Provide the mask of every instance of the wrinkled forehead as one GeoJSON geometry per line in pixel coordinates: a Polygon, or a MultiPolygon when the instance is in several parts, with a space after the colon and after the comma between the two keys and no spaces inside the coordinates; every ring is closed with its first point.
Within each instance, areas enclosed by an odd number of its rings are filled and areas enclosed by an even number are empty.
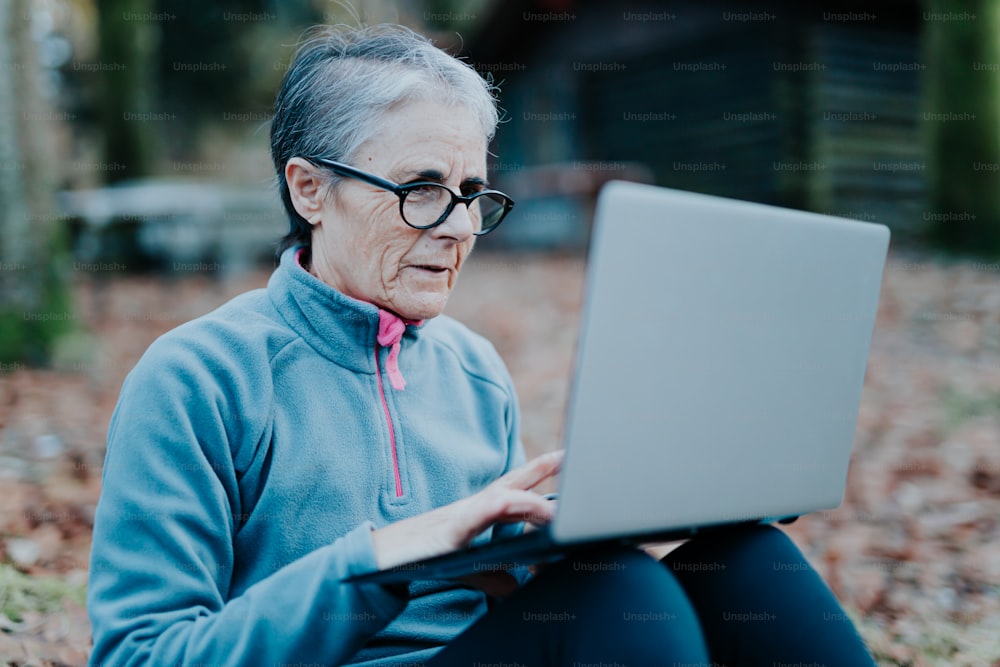
{"type": "Polygon", "coordinates": [[[455,165],[464,165],[463,172],[469,169],[481,171],[485,169],[488,140],[480,119],[472,108],[465,104],[442,101],[432,95],[423,95],[417,98],[404,100],[387,109],[377,117],[369,119],[371,125],[369,138],[357,148],[350,160],[363,169],[366,162],[394,163],[405,162],[426,162],[429,169],[434,164],[450,167],[445,174],[455,165]]]}

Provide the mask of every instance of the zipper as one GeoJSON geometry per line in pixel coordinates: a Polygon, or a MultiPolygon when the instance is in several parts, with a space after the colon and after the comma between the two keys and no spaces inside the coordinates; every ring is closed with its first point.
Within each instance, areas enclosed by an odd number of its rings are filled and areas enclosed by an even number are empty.
{"type": "Polygon", "coordinates": [[[393,470],[395,486],[395,494],[398,499],[403,496],[403,492],[398,459],[394,426],[386,398],[384,388],[379,357],[379,351],[380,345],[376,342],[374,350],[376,371],[378,387],[382,405],[384,412],[389,434],[393,470]]]}

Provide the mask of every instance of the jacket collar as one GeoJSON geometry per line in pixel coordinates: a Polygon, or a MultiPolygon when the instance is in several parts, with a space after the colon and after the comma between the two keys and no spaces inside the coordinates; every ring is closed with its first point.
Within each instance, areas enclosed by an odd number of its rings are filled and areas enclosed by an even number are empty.
{"type": "MultiPolygon", "coordinates": [[[[279,264],[268,282],[267,291],[273,304],[291,328],[319,353],[340,365],[356,372],[375,373],[375,352],[380,328],[380,309],[373,304],[348,297],[307,272],[296,260],[300,246],[287,249],[282,253],[279,264]]],[[[403,339],[415,337],[423,322],[407,324],[403,339]]]]}

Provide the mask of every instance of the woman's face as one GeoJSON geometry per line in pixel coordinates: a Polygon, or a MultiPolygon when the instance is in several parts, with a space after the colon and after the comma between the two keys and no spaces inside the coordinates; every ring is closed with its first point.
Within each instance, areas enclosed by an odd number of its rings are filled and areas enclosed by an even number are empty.
{"type": "MultiPolygon", "coordinates": [[[[324,282],[353,298],[373,303],[406,319],[429,319],[442,313],[462,265],[474,243],[473,227],[465,205],[457,205],[447,220],[432,229],[420,230],[408,226],[401,217],[397,195],[352,178],[344,178],[324,201],[312,234],[312,271],[324,282]]],[[[358,149],[350,165],[402,185],[417,180],[441,182],[458,195],[484,186],[486,181],[486,141],[481,123],[466,107],[445,105],[431,101],[415,101],[389,111],[381,121],[377,134],[358,149]]]]}

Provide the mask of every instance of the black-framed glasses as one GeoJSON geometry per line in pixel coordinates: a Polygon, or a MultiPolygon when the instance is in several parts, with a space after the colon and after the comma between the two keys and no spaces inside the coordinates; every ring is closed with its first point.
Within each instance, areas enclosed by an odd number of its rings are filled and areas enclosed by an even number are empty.
{"type": "Polygon", "coordinates": [[[399,198],[400,214],[406,224],[417,229],[429,229],[441,224],[449,217],[457,204],[461,203],[467,206],[476,236],[486,235],[498,226],[514,206],[514,201],[504,193],[493,190],[482,190],[466,195],[457,195],[448,187],[440,183],[429,181],[419,181],[401,185],[330,159],[314,157],[304,158],[318,167],[324,167],[341,176],[354,178],[393,193],[399,198]]]}

